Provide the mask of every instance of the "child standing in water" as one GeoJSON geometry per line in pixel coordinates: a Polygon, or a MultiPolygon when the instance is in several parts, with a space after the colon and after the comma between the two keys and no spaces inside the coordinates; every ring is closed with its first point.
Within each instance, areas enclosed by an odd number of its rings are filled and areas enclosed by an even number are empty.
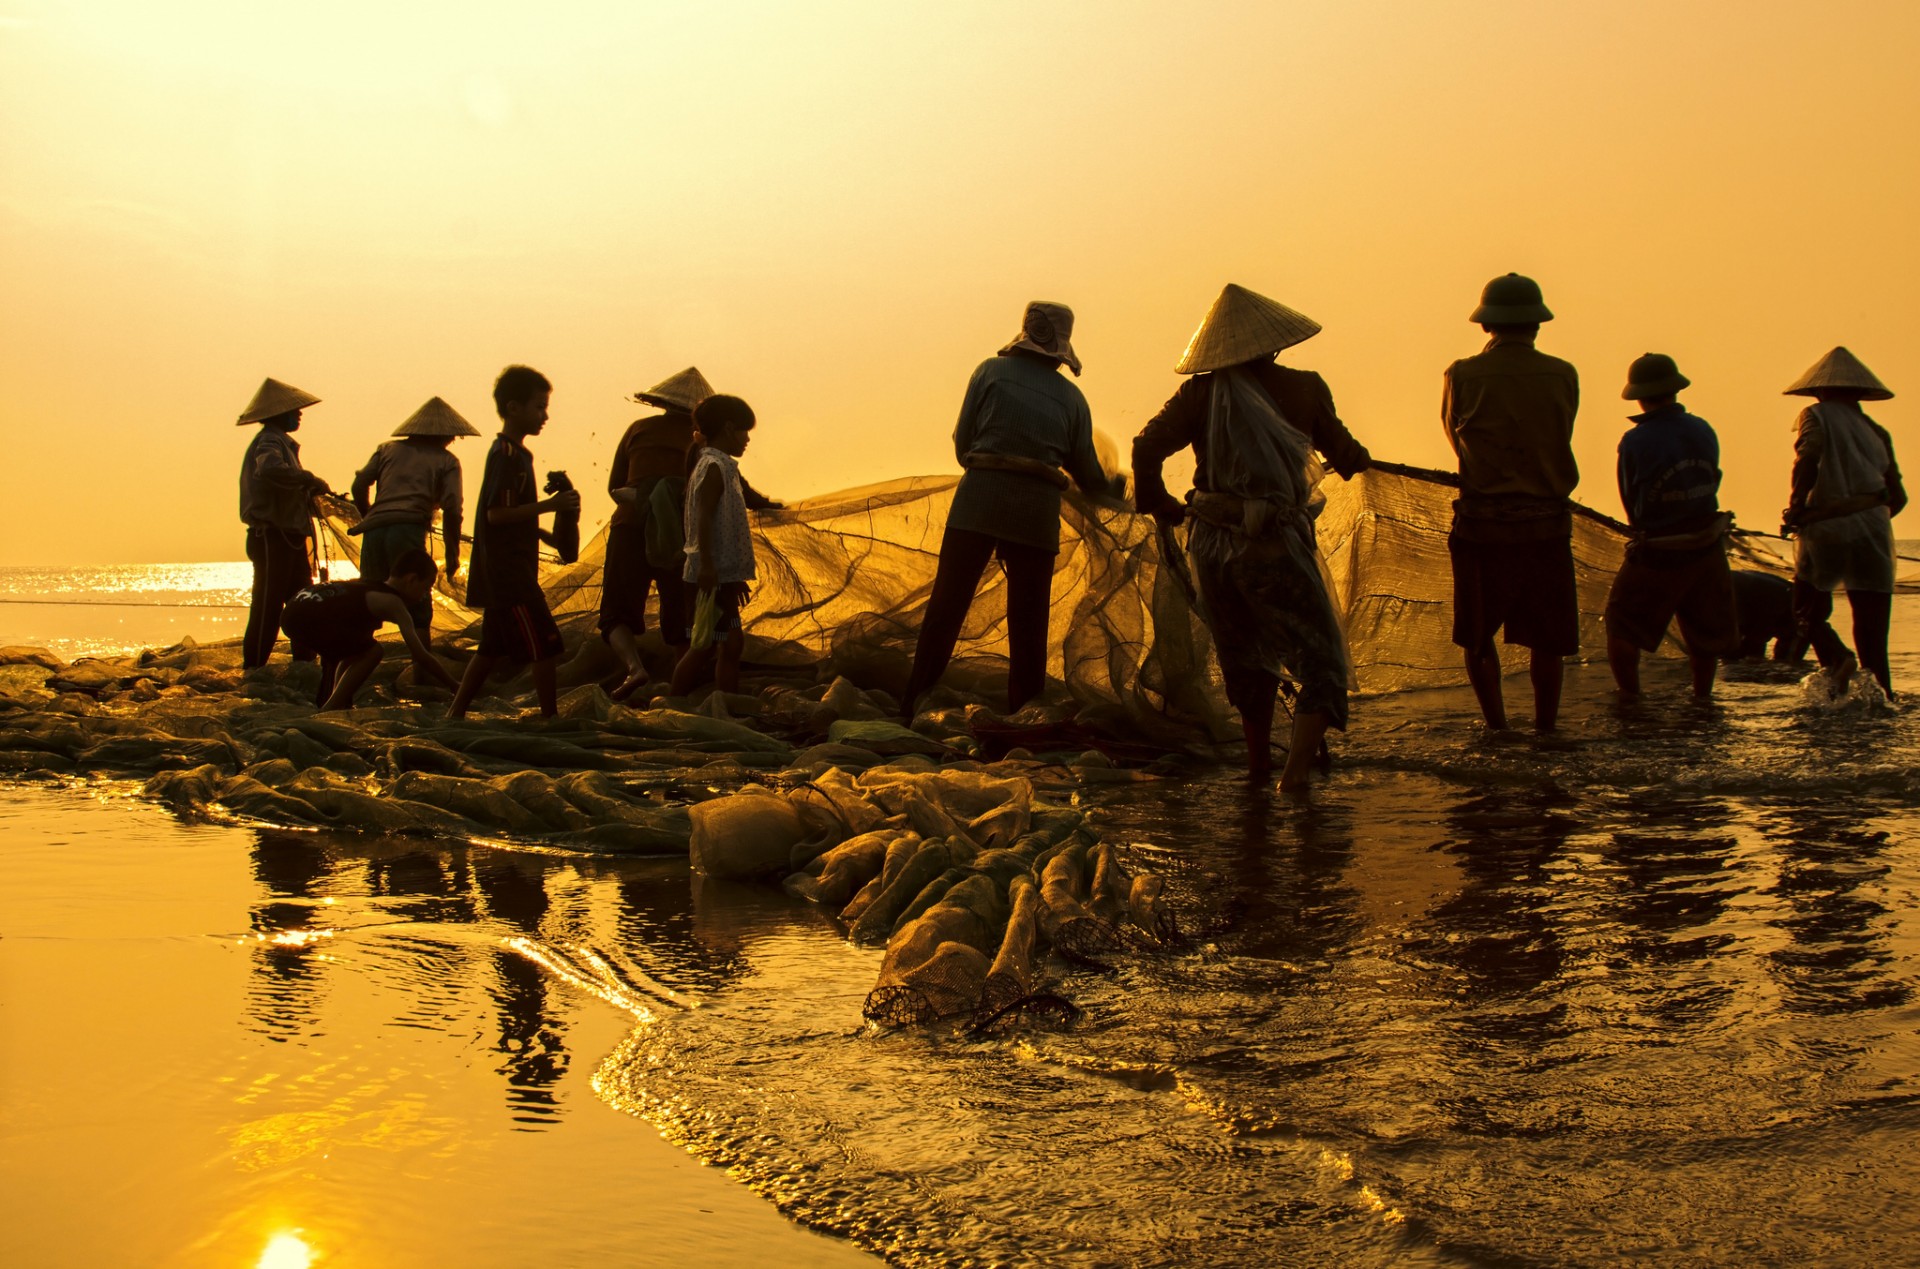
{"type": "Polygon", "coordinates": [[[693,412],[695,427],[705,442],[689,480],[685,525],[685,580],[698,590],[691,643],[674,670],[670,691],[683,697],[711,664],[714,668],[716,685],[723,691],[737,691],[744,636],[740,613],[756,575],[751,529],[737,459],[745,453],[755,421],[754,412],[741,398],[723,394],[706,397],[693,412]]]}
{"type": "Polygon", "coordinates": [[[552,385],[541,373],[527,366],[510,366],[496,380],[494,398],[503,426],[488,455],[478,503],[467,603],[483,611],[479,646],[465,672],[448,714],[461,719],[492,671],[503,660],[530,662],[541,713],[551,718],[557,711],[556,662],[565,645],[538,582],[538,547],[545,534],[539,528],[539,516],[565,508],[577,511],[580,501],[578,491],[567,490],[541,500],[526,437],[539,434],[547,422],[552,385]]]}

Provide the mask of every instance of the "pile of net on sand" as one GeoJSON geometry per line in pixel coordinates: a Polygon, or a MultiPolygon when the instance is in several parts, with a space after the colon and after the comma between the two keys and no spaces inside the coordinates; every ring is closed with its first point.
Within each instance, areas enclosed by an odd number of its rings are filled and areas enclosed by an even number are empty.
{"type": "Polygon", "coordinates": [[[1043,987],[1049,950],[1081,964],[1098,964],[1124,949],[1166,945],[1179,937],[1156,875],[1129,875],[1112,845],[1099,841],[1079,810],[1038,801],[1030,779],[976,770],[880,770],[853,775],[834,769],[787,793],[750,789],[693,807],[691,853],[695,865],[711,875],[736,878],[782,877],[786,891],[835,912],[854,941],[885,944],[884,961],[863,1010],[869,1020],[893,1026],[967,1017],[979,1028],[1036,1011],[1073,1013],[1072,1005],[1043,987]]]}
{"type": "MultiPolygon", "coordinates": [[[[837,675],[896,695],[904,689],[957,478],[915,477],[824,495],[753,517],[759,583],[744,617],[750,661],[812,669],[822,680],[837,675]]],[[[1236,734],[1206,630],[1196,616],[1178,569],[1163,567],[1165,542],[1151,519],[1071,490],[1063,500],[1063,531],[1051,593],[1049,671],[1087,726],[1175,745],[1200,734],[1223,740],[1236,734]]],[[[1451,564],[1446,544],[1456,483],[1449,475],[1383,464],[1349,481],[1330,478],[1319,487],[1327,499],[1316,528],[1349,635],[1356,690],[1363,695],[1464,683],[1460,651],[1451,643],[1451,564]]],[[[963,627],[946,683],[960,698],[995,699],[1007,669],[1005,576],[991,568],[963,627]]],[[[1626,534],[1617,522],[1581,508],[1575,518],[1574,548],[1584,657],[1603,658],[1606,593],[1625,553],[1626,534]]],[[[605,530],[583,548],[577,564],[547,566],[542,582],[557,614],[586,616],[598,610],[605,530]]],[[[1761,537],[1735,539],[1736,565],[1782,573],[1790,567],[1761,537]]],[[[352,558],[358,546],[343,512],[320,525],[334,555],[352,558]]],[[[456,623],[472,620],[455,584],[439,599],[456,623]]]]}

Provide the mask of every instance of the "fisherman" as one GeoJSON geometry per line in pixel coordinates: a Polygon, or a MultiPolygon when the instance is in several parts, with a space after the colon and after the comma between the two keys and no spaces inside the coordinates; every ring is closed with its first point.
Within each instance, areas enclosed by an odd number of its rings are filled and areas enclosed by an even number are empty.
{"type": "Polygon", "coordinates": [[[1529,648],[1536,731],[1551,731],[1556,724],[1563,679],[1563,658],[1578,651],[1579,614],[1571,545],[1571,495],[1579,480],[1570,440],[1578,404],[1578,378],[1573,365],[1535,349],[1539,324],[1553,319],[1536,281],[1513,273],[1489,281],[1470,319],[1492,336],[1481,353],[1452,363],[1445,375],[1442,411],[1445,432],[1459,462],[1460,489],[1449,539],[1454,585],[1453,641],[1464,650],[1466,670],[1489,730],[1507,728],[1495,634],[1504,628],[1504,642],[1529,648]]]}
{"type": "Polygon", "coordinates": [[[383,580],[328,581],[301,590],[286,604],[284,622],[290,635],[319,653],[322,671],[315,705],[322,710],[349,709],[357,692],[383,658],[374,633],[384,623],[396,624],[413,660],[416,672],[451,691],[457,683],[432,654],[411,615],[430,593],[438,572],[432,558],[423,548],[402,551],[383,580]]]}
{"type": "Polygon", "coordinates": [[[705,441],[689,483],[684,529],[684,581],[697,589],[696,609],[688,648],[675,667],[671,683],[671,694],[684,697],[711,664],[719,690],[737,692],[744,637],[741,613],[756,575],[752,535],[736,460],[744,454],[756,423],[752,408],[737,396],[717,394],[706,397],[693,411],[694,422],[705,441]]]}
{"type": "Polygon", "coordinates": [[[608,530],[599,622],[599,633],[624,663],[627,673],[612,695],[623,701],[649,679],[636,639],[644,630],[648,589],[656,589],[659,597],[658,620],[662,638],[678,659],[688,650],[687,590],[682,578],[685,562],[683,530],[687,464],[694,440],[693,410],[714,392],[698,368],[691,367],[632,397],[664,412],[633,421],[617,444],[608,476],[608,491],[616,505],[608,530]]]}
{"type": "Polygon", "coordinates": [[[1790,502],[1783,514],[1783,534],[1796,537],[1794,600],[1796,626],[1843,689],[1857,665],[1864,665],[1892,698],[1888,646],[1895,551],[1891,520],[1907,502],[1889,433],[1860,409],[1860,402],[1888,400],[1894,395],[1845,347],[1835,347],[1784,393],[1816,398],[1797,418],[1790,502]],[[1833,589],[1844,586],[1852,612],[1856,659],[1829,624],[1833,589]]]}
{"type": "MultiPolygon", "coordinates": [[[[261,425],[245,453],[240,475],[240,517],[247,526],[246,553],[253,567],[249,617],[243,641],[243,669],[265,667],[279,634],[284,603],[311,581],[312,501],[331,490],[326,481],[301,467],[298,444],[290,435],[299,428],[303,408],[319,403],[319,397],[268,377],[236,423],[261,425]]],[[[313,651],[290,639],[294,661],[312,661],[313,651]]]]}
{"type": "Polygon", "coordinates": [[[943,675],[988,563],[997,555],[1006,575],[1006,622],[1009,647],[1008,706],[1015,712],[1045,689],[1051,583],[1060,541],[1061,493],[1073,482],[1089,494],[1106,494],[1109,484],[1095,451],[1090,410],[1079,388],[1057,372],[1063,364],[1078,378],[1082,365],[1070,342],[1074,314],[1066,305],[1035,300],[1026,307],[1021,330],[997,355],[980,364],[969,381],[954,434],[955,452],[964,473],[952,498],[937,565],[902,706],[902,717],[911,724],[917,702],[943,675]]]}
{"type": "Polygon", "coordinates": [[[508,366],[497,379],[492,393],[503,427],[489,451],[478,500],[467,602],[483,611],[479,647],[465,670],[449,712],[451,718],[461,718],[493,670],[504,659],[530,663],[541,714],[551,718],[557,713],[556,662],[565,645],[539,584],[539,543],[551,537],[539,528],[540,515],[579,508],[580,496],[571,488],[540,500],[532,459],[524,438],[540,434],[547,421],[552,384],[538,371],[523,365],[508,366]]]}
{"type": "MultiPolygon", "coordinates": [[[[360,570],[362,578],[385,579],[401,555],[409,551],[425,550],[435,512],[439,511],[446,572],[450,579],[458,573],[463,512],[462,466],[449,449],[454,438],[480,435],[479,431],[440,397],[431,398],[392,433],[396,439],[382,444],[352,481],[351,496],[362,518],[349,532],[361,536],[360,570]],[[369,490],[376,488],[378,495],[369,502],[369,490]]],[[[424,640],[433,618],[430,593],[415,601],[410,613],[424,640]]]]}
{"type": "Polygon", "coordinates": [[[1241,714],[1251,778],[1270,776],[1272,719],[1282,677],[1299,682],[1290,745],[1279,785],[1286,790],[1304,789],[1327,728],[1346,726],[1351,662],[1312,524],[1323,500],[1314,490],[1322,474],[1315,449],[1346,479],[1370,467],[1371,456],[1337,417],[1329,389],[1319,374],[1277,365],[1274,355],[1317,334],[1321,325],[1290,307],[1229,283],[1203,319],[1175,370],[1191,377],[1135,438],[1132,451],[1137,507],[1169,528],[1193,515],[1189,541],[1201,612],[1211,632],[1229,701],[1241,714]],[[1196,454],[1193,490],[1185,506],[1165,489],[1161,464],[1189,444],[1196,454]]]}
{"type": "Polygon", "coordinates": [[[1808,646],[1797,630],[1793,615],[1793,586],[1789,579],[1757,569],[1737,569],[1732,573],[1741,644],[1738,656],[1745,660],[1766,657],[1771,643],[1773,660],[1784,662],[1802,660],[1808,646]]]}
{"type": "Polygon", "coordinates": [[[1623,565],[1614,579],[1605,609],[1608,660],[1623,700],[1640,696],[1639,654],[1656,649],[1675,615],[1690,665],[1694,696],[1711,698],[1719,657],[1739,652],[1738,608],[1725,544],[1733,517],[1718,508],[1717,494],[1721,479],[1718,439],[1709,424],[1680,406],[1676,396],[1691,384],[1670,356],[1649,352],[1632,362],[1622,397],[1642,406],[1618,444],[1618,488],[1632,534],[1623,565]]]}

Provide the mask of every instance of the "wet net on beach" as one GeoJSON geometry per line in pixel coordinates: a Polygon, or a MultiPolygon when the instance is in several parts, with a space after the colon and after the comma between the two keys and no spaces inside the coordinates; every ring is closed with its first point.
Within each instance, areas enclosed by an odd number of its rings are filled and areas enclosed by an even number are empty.
{"type": "MultiPolygon", "coordinates": [[[[907,677],[957,477],[913,477],[827,494],[753,517],[759,581],[745,618],[752,662],[803,665],[898,694],[907,677]]],[[[1052,587],[1049,676],[1063,683],[1089,724],[1115,723],[1145,738],[1170,739],[1200,730],[1222,739],[1235,731],[1205,628],[1197,618],[1179,568],[1166,567],[1166,544],[1151,519],[1073,491],[1063,501],[1062,541],[1052,587]]],[[[1374,694],[1463,683],[1460,655],[1451,641],[1451,568],[1446,544],[1454,490],[1447,474],[1382,464],[1350,481],[1326,480],[1318,533],[1348,631],[1357,692],[1374,694]]],[[[1628,541],[1620,524],[1581,508],[1573,523],[1583,656],[1604,655],[1604,600],[1628,541]]],[[[1007,646],[1005,578],[990,569],[963,628],[947,683],[987,697],[1004,678],[1007,646]]],[[[547,563],[542,581],[557,617],[586,617],[598,610],[607,534],[602,529],[571,564],[547,563]]],[[[1735,565],[1784,575],[1791,569],[1776,540],[1748,534],[1734,539],[1735,565]]],[[[349,509],[340,503],[321,523],[323,541],[334,556],[358,558],[349,509]]],[[[439,601],[455,625],[478,616],[459,603],[463,587],[444,583],[439,601]]]]}

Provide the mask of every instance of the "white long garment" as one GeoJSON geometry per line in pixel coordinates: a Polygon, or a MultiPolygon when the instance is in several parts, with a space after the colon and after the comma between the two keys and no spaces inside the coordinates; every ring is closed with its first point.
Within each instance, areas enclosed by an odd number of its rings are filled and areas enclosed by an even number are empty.
{"type": "MultiPolygon", "coordinates": [[[[1889,509],[1882,505],[1810,523],[1798,530],[1796,542],[1796,578],[1827,592],[1842,587],[1852,590],[1892,592],[1895,578],[1895,549],[1889,509]]],[[[1797,424],[1799,438],[1815,435],[1821,444],[1817,478],[1807,502],[1810,510],[1885,491],[1891,456],[1877,431],[1859,408],[1850,402],[1826,401],[1806,408],[1797,424]]]]}
{"type": "Polygon", "coordinates": [[[686,561],[683,576],[687,582],[697,582],[703,561],[710,550],[717,581],[722,584],[755,580],[756,572],[751,530],[736,460],[722,450],[705,446],[689,481],[684,520],[686,561]],[[722,481],[720,497],[713,514],[713,541],[709,544],[701,539],[698,509],[703,482],[715,479],[722,481]]]}

